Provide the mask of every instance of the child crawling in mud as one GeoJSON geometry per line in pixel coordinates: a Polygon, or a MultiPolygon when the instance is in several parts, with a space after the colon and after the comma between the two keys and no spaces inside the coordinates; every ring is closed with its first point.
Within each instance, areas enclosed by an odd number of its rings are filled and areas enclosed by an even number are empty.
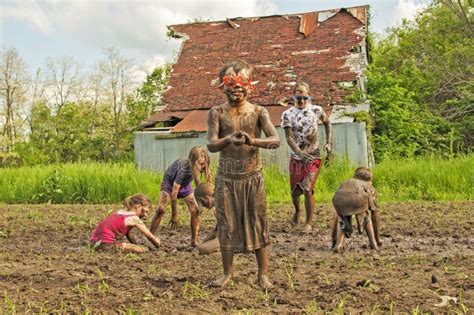
{"type": "Polygon", "coordinates": [[[172,215],[170,223],[172,228],[176,228],[178,223],[178,215],[177,200],[183,198],[191,214],[191,245],[194,247],[198,246],[198,234],[200,221],[198,207],[194,195],[194,190],[192,186],[193,180],[196,186],[200,183],[200,175],[204,174],[208,182],[212,180],[212,175],[210,169],[210,158],[206,148],[197,146],[191,149],[187,159],[179,159],[173,162],[166,170],[162,182],[158,205],[150,226],[150,231],[155,234],[165,213],[166,209],[171,202],[172,215]]]}
{"type": "Polygon", "coordinates": [[[372,183],[372,174],[371,170],[365,167],[360,167],[355,170],[353,178],[344,181],[339,187],[334,196],[332,201],[336,211],[332,224],[332,245],[334,252],[340,253],[344,253],[344,237],[350,238],[352,231],[352,217],[355,215],[359,233],[362,233],[362,228],[366,231],[369,241],[370,248],[377,250],[382,243],[379,236],[380,222],[377,209],[377,192],[372,183]]]}
{"type": "Polygon", "coordinates": [[[153,245],[158,248],[160,247],[160,240],[151,233],[142,220],[144,218],[146,218],[151,209],[152,205],[150,199],[143,194],[139,193],[132,196],[127,197],[124,202],[125,209],[114,212],[99,223],[92,233],[90,241],[95,250],[113,251],[117,251],[137,253],[143,253],[149,250],[148,248],[136,244],[134,238],[130,236],[130,231],[135,227],[144,235],[148,238],[153,245]],[[121,239],[126,236],[130,243],[121,242],[121,239]]]}

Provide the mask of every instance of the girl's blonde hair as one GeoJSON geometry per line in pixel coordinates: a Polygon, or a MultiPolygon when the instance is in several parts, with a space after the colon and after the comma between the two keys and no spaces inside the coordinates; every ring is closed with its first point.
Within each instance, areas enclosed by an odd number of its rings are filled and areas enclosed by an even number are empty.
{"type": "Polygon", "coordinates": [[[137,194],[127,197],[124,201],[124,207],[129,210],[133,209],[136,205],[141,205],[145,207],[151,208],[152,204],[150,199],[145,195],[142,193],[137,193],[137,194]]]}
{"type": "Polygon", "coordinates": [[[208,153],[207,148],[202,146],[196,146],[190,149],[188,159],[190,160],[192,169],[193,177],[196,187],[201,181],[201,177],[204,173],[207,183],[212,181],[212,175],[210,167],[210,157],[208,153]],[[195,166],[202,154],[205,158],[205,165],[202,171],[197,170],[195,166]]]}

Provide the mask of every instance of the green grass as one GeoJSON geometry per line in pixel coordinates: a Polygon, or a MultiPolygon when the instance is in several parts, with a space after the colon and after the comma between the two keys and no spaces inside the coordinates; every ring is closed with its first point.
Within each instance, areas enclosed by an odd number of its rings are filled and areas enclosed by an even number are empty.
{"type": "Polygon", "coordinates": [[[436,201],[441,200],[470,200],[474,199],[474,156],[473,154],[450,159],[443,159],[435,157],[430,157],[411,159],[403,159],[386,161],[376,166],[374,170],[374,186],[377,188],[382,200],[393,201],[420,200],[436,201]]]}
{"type": "Polygon", "coordinates": [[[132,163],[122,164],[88,163],[68,164],[0,169],[0,202],[9,203],[81,203],[102,204],[121,203],[128,196],[140,192],[144,193],[155,201],[158,197],[162,175],[152,172],[136,170],[132,163]]]}
{"type": "MultiPolygon", "coordinates": [[[[448,159],[443,159],[435,157],[429,157],[409,159],[393,159],[377,164],[373,170],[374,175],[373,183],[379,193],[379,201],[411,201],[422,200],[431,201],[470,200],[474,199],[474,154],[448,159]]],[[[315,194],[316,202],[330,202],[338,186],[345,180],[352,177],[356,167],[351,165],[346,161],[335,161],[328,166],[322,166],[315,188],[315,194]]],[[[267,199],[269,203],[291,203],[288,174],[281,174],[276,167],[268,167],[264,170],[267,189],[267,199]]]]}
{"type": "MultiPolygon", "coordinates": [[[[121,164],[83,163],[0,169],[0,202],[9,203],[79,203],[102,204],[121,203],[127,196],[140,192],[146,193],[155,203],[158,197],[162,175],[155,172],[136,170],[132,163],[121,164]]],[[[447,160],[434,157],[426,157],[418,159],[388,160],[377,165],[374,169],[374,186],[378,189],[380,201],[439,200],[474,200],[474,154],[447,160]]],[[[335,191],[342,182],[352,176],[356,167],[352,166],[346,161],[334,161],[328,166],[323,166],[316,184],[315,197],[317,202],[330,202],[335,191]]],[[[268,204],[291,203],[288,174],[280,172],[278,167],[264,167],[264,172],[268,204]]]]}

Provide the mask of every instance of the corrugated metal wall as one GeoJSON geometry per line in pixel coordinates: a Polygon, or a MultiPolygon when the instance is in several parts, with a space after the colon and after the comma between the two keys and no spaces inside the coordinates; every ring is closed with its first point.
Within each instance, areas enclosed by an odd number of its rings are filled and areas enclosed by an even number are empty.
{"type": "MultiPolygon", "coordinates": [[[[134,132],[135,161],[137,168],[163,172],[175,159],[187,157],[190,149],[194,146],[199,145],[203,146],[207,145],[206,133],[199,133],[199,137],[162,139],[155,139],[156,135],[163,133],[149,132],[134,132]]],[[[358,166],[368,166],[368,157],[366,127],[364,122],[359,123],[347,123],[333,124],[333,153],[337,156],[347,156],[351,163],[358,166]]],[[[288,163],[291,151],[286,142],[283,129],[278,127],[277,130],[281,140],[281,147],[275,150],[269,150],[261,149],[260,152],[263,165],[273,164],[277,164],[281,171],[287,171],[288,167],[288,163]]],[[[322,146],[325,144],[325,133],[323,125],[319,125],[320,142],[322,146]]],[[[218,153],[211,154],[211,159],[218,160],[218,153]]]]}

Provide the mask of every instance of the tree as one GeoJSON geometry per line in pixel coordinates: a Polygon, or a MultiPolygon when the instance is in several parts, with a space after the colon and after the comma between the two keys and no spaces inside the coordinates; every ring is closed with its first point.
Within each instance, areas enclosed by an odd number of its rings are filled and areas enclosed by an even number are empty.
{"type": "Polygon", "coordinates": [[[166,64],[161,67],[156,67],[151,73],[147,75],[146,79],[137,91],[139,97],[129,99],[128,106],[128,113],[129,117],[128,124],[131,128],[137,127],[140,122],[147,118],[153,113],[156,106],[162,104],[162,97],[168,85],[171,68],[171,64],[166,64]]]}
{"type": "Polygon", "coordinates": [[[79,64],[71,57],[61,57],[56,59],[48,58],[46,59],[48,85],[51,89],[54,101],[53,108],[58,115],[65,104],[70,101],[77,101],[81,90],[82,82],[82,78],[79,64]]]}
{"type": "Polygon", "coordinates": [[[31,135],[34,131],[34,126],[32,122],[31,115],[36,105],[40,103],[45,104],[47,100],[46,101],[45,92],[47,83],[46,82],[46,78],[44,77],[42,69],[38,68],[36,71],[34,78],[31,83],[30,92],[28,97],[30,101],[29,106],[23,107],[24,116],[29,128],[29,132],[31,135]]]}
{"type": "Polygon", "coordinates": [[[374,135],[376,155],[378,159],[391,152],[397,155],[417,155],[432,152],[443,155],[450,155],[460,151],[470,151],[474,142],[474,49],[474,42],[469,23],[472,27],[472,9],[465,11],[468,6],[468,1],[459,0],[455,3],[448,0],[438,0],[433,3],[412,22],[405,21],[401,26],[390,29],[388,37],[375,43],[371,52],[372,62],[367,73],[368,79],[368,96],[371,101],[375,119],[374,135]],[[460,16],[456,12],[466,12],[465,17],[460,16]]]}
{"type": "Polygon", "coordinates": [[[105,59],[99,63],[99,67],[103,75],[104,92],[108,103],[112,111],[113,119],[112,123],[113,137],[111,145],[113,158],[119,158],[119,155],[122,149],[122,137],[124,134],[124,129],[126,117],[124,117],[126,108],[127,98],[134,92],[134,85],[132,81],[132,76],[131,72],[132,68],[131,62],[127,59],[121,56],[117,50],[113,48],[109,48],[104,50],[105,59]]]}
{"type": "Polygon", "coordinates": [[[12,48],[1,52],[0,69],[0,98],[2,106],[3,121],[2,132],[3,139],[2,144],[2,151],[10,152],[16,141],[22,134],[20,129],[22,124],[21,109],[24,104],[25,98],[27,91],[29,79],[26,66],[22,59],[14,48],[12,48]]]}

